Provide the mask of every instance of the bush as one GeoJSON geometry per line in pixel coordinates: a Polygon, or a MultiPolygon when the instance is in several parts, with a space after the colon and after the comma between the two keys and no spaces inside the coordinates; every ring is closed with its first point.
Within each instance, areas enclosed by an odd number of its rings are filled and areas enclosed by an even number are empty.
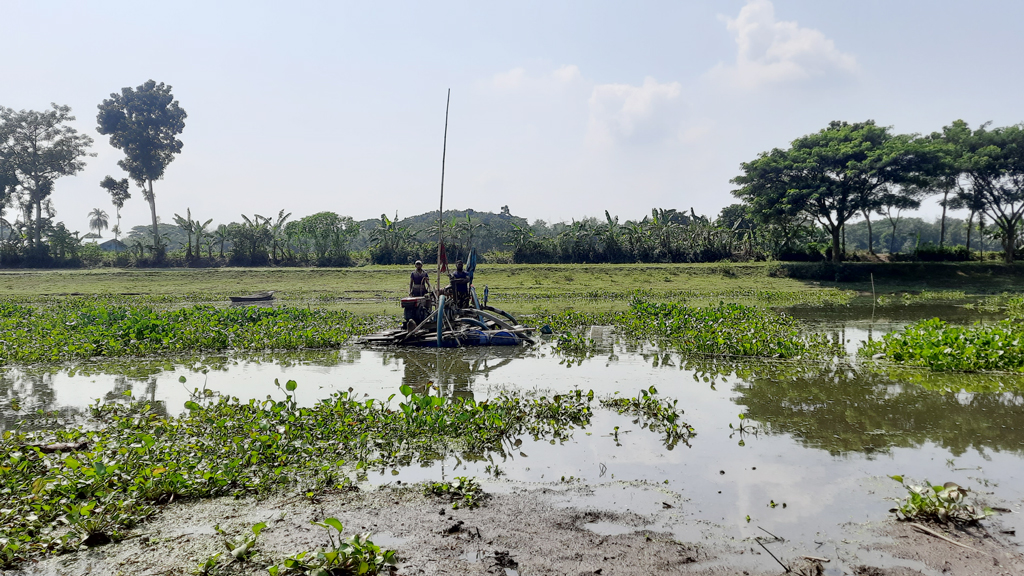
{"type": "Polygon", "coordinates": [[[929,243],[924,243],[917,248],[913,254],[914,258],[921,261],[970,261],[971,255],[965,246],[940,246],[929,243]]]}
{"type": "Polygon", "coordinates": [[[480,263],[493,264],[514,264],[514,257],[512,251],[491,250],[481,255],[480,259],[480,263]]]}

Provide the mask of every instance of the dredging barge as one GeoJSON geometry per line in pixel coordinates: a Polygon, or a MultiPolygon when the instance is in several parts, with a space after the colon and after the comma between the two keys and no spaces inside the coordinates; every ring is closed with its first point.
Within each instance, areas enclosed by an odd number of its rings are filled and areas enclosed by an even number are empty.
{"type": "Polygon", "coordinates": [[[535,343],[531,336],[534,330],[520,324],[516,318],[504,311],[487,305],[486,294],[482,304],[477,297],[474,286],[469,287],[468,307],[458,306],[459,299],[452,286],[448,286],[440,295],[432,293],[425,296],[401,298],[401,303],[404,313],[404,327],[386,330],[364,337],[361,341],[368,344],[439,348],[451,348],[473,346],[514,346],[535,343]]]}
{"type": "Polygon", "coordinates": [[[386,330],[361,338],[362,342],[370,344],[441,348],[453,348],[467,346],[512,346],[535,343],[530,336],[533,330],[522,325],[509,313],[487,305],[487,290],[485,286],[483,304],[478,298],[472,282],[476,264],[476,253],[471,247],[469,255],[467,291],[459,292],[453,284],[443,290],[439,289],[442,272],[447,272],[447,261],[443,239],[444,171],[448,119],[449,89],[445,117],[438,224],[437,290],[421,296],[412,296],[400,299],[404,313],[404,323],[402,328],[386,330]]]}

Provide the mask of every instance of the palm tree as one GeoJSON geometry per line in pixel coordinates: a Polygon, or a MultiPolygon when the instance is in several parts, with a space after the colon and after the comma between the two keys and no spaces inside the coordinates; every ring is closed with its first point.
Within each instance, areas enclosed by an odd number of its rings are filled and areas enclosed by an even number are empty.
{"type": "Polygon", "coordinates": [[[213,238],[219,245],[219,257],[223,259],[224,257],[224,243],[229,240],[231,235],[230,229],[224,224],[220,224],[213,232],[213,238]]]}
{"type": "Polygon", "coordinates": [[[191,250],[192,242],[192,236],[194,232],[194,223],[191,219],[190,210],[188,207],[187,210],[186,217],[183,217],[176,213],[174,215],[174,220],[178,227],[182,229],[187,234],[188,240],[186,251],[186,261],[192,259],[192,254],[191,250]]]}
{"type": "MultiPolygon", "coordinates": [[[[284,209],[281,209],[276,219],[271,226],[272,242],[272,258],[275,263],[278,261],[277,254],[278,246],[286,241],[285,225],[291,215],[290,212],[286,214],[284,209]]],[[[282,248],[282,256],[284,251],[282,248]]]]}
{"type": "Polygon", "coordinates": [[[204,238],[207,239],[206,245],[208,254],[208,258],[212,259],[212,244],[210,240],[211,232],[207,227],[211,224],[212,218],[204,222],[197,220],[192,221],[192,228],[196,238],[195,243],[195,253],[197,258],[200,258],[200,248],[203,243],[204,238]]]}
{"type": "Polygon", "coordinates": [[[96,230],[97,237],[101,237],[101,231],[108,228],[108,214],[104,211],[98,208],[94,208],[89,214],[89,226],[91,230],[96,230]]]}

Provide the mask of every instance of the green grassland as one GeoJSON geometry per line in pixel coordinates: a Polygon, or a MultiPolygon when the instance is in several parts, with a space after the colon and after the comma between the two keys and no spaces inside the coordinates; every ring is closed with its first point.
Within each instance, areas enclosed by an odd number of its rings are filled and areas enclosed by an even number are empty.
{"type": "MultiPolygon", "coordinates": [[[[835,282],[837,274],[819,265],[764,263],[720,263],[712,264],[481,265],[474,282],[482,298],[484,285],[489,287],[491,303],[515,313],[536,313],[578,309],[599,312],[625,310],[634,295],[643,295],[647,300],[684,302],[693,306],[723,302],[768,306],[845,303],[857,295],[871,294],[870,274],[874,276],[876,293],[883,296],[928,290],[956,289],[969,295],[1024,291],[1024,267],[1003,268],[968,264],[915,267],[895,265],[845,269],[849,281],[835,282]]],[[[275,289],[280,303],[295,306],[347,310],[361,315],[398,314],[397,299],[406,294],[410,266],[369,266],[352,268],[184,268],[56,270],[0,270],[0,299],[29,303],[42,303],[77,296],[104,296],[172,307],[195,303],[226,305],[228,296],[275,289]]]]}
{"type": "MultiPolygon", "coordinates": [[[[357,268],[269,268],[25,270],[0,270],[0,298],[31,303],[77,296],[117,296],[169,305],[199,303],[226,304],[228,296],[273,289],[283,304],[348,310],[360,314],[398,314],[397,299],[407,294],[409,266],[371,266],[357,268]]],[[[850,297],[842,291],[813,282],[770,276],[765,265],[518,265],[480,266],[474,282],[481,297],[487,285],[491,303],[517,313],[571,309],[583,306],[594,311],[625,310],[632,295],[640,293],[653,300],[724,301],[759,304],[836,301],[850,297]]]]}

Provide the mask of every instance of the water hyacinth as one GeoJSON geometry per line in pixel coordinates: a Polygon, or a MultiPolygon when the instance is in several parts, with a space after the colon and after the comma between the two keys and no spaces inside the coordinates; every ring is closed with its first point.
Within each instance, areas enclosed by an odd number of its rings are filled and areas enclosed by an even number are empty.
{"type": "MultiPolygon", "coordinates": [[[[42,553],[71,551],[121,538],[134,525],[155,513],[158,506],[182,499],[227,496],[264,495],[274,490],[292,489],[310,498],[343,486],[371,470],[380,471],[456,457],[465,462],[505,456],[529,438],[554,444],[571,440],[574,431],[589,425],[593,415],[593,391],[551,395],[505,393],[484,401],[417,394],[408,386],[401,386],[402,400],[357,398],[348,392],[336,393],[310,407],[299,407],[293,396],[298,384],[291,381],[281,385],[283,400],[242,401],[213,394],[196,394],[180,416],[169,416],[163,406],[137,402],[100,404],[91,408],[92,422],[42,432],[4,431],[0,439],[0,531],[0,570],[42,553]]],[[[647,408],[651,418],[676,412],[655,402],[647,408]]],[[[689,427],[673,416],[672,423],[689,432],[689,427]]]]}
{"type": "Polygon", "coordinates": [[[95,357],[138,356],[164,353],[233,350],[290,350],[339,346],[353,336],[371,331],[373,322],[344,311],[315,310],[289,307],[274,308],[266,307],[217,308],[209,305],[197,305],[174,310],[161,310],[145,306],[116,304],[98,300],[84,300],[37,308],[9,303],[0,304],[0,364],[62,361],[95,357]]]}
{"type": "Polygon", "coordinates": [[[618,320],[617,326],[629,336],[654,340],[692,354],[726,355],[778,358],[823,357],[842,353],[841,346],[823,335],[803,333],[797,320],[787,315],[755,307],[722,303],[713,307],[693,307],[671,303],[636,302],[618,320]]]}
{"type": "Polygon", "coordinates": [[[936,318],[918,322],[900,331],[886,334],[881,339],[868,342],[861,347],[859,354],[903,364],[926,367],[936,371],[1005,371],[1024,372],[1024,325],[1018,320],[1005,320],[993,325],[955,326],[936,318]]]}

